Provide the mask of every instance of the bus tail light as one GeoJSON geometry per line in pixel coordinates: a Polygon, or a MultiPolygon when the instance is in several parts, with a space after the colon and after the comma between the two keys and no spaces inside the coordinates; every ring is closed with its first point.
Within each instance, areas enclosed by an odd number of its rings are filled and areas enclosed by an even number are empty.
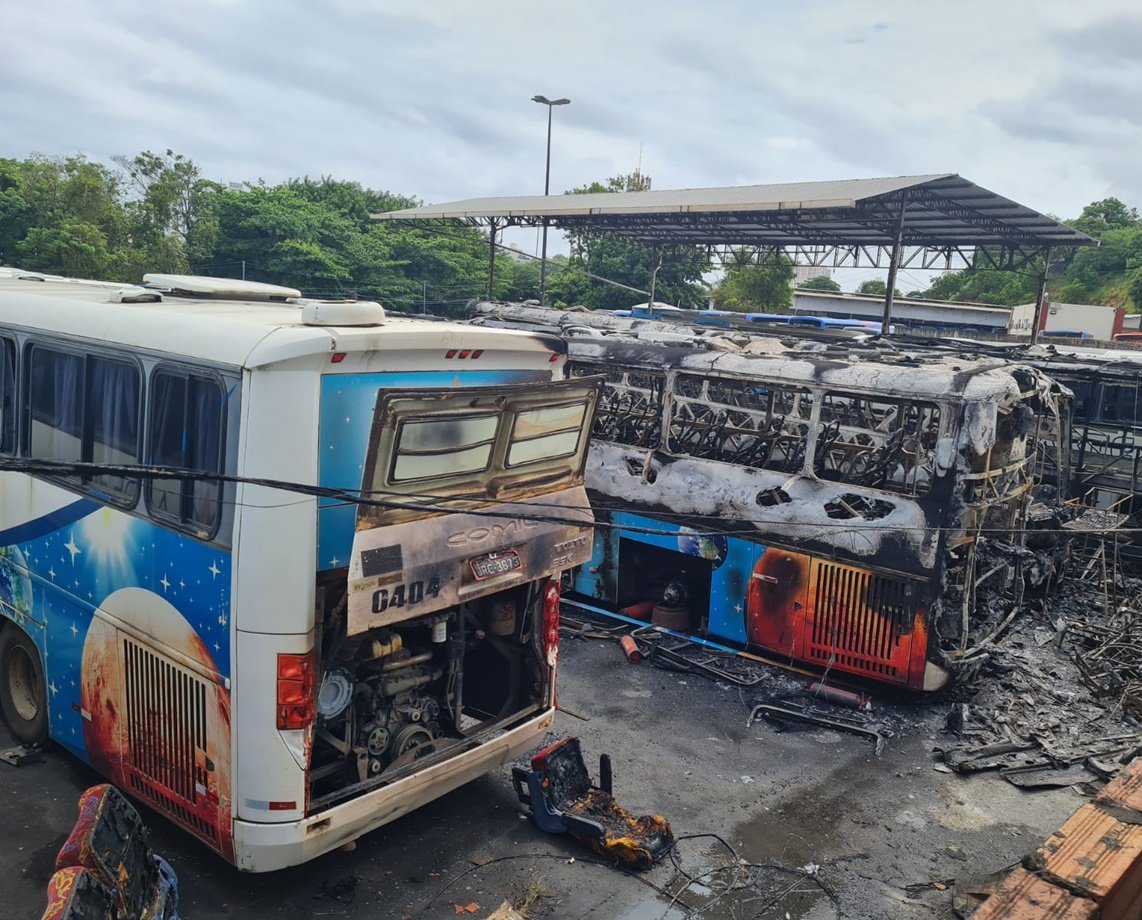
{"type": "Polygon", "coordinates": [[[558,647],[560,620],[560,589],[558,581],[550,580],[544,589],[543,610],[543,636],[544,654],[550,665],[554,662],[554,654],[558,647]]]}
{"type": "Polygon", "coordinates": [[[308,728],[313,723],[315,715],[314,690],[314,657],[311,651],[303,654],[278,654],[277,659],[277,729],[282,730],[300,730],[308,728]]]}

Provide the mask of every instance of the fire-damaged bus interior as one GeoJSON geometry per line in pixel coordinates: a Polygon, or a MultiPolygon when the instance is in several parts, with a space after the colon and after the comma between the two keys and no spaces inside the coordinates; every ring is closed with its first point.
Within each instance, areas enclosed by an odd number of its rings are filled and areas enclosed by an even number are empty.
{"type": "MultiPolygon", "coordinates": [[[[597,515],[615,528],[597,536],[595,558],[571,582],[577,594],[614,610],[653,609],[657,620],[772,657],[920,690],[937,688],[972,664],[976,643],[1028,594],[1048,587],[1063,556],[1053,534],[1065,512],[1067,481],[1056,472],[1069,467],[1069,394],[1040,370],[986,356],[952,355],[844,340],[827,343],[643,324],[615,328],[615,318],[577,317],[584,332],[568,331],[570,374],[606,375],[607,384],[596,419],[586,481],[597,515]]],[[[534,321],[537,308],[500,306],[496,318],[534,321]]]]}

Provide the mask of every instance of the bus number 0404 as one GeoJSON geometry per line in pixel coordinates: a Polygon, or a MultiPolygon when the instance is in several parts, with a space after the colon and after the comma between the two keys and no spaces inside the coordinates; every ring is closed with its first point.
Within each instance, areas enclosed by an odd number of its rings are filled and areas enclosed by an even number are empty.
{"type": "Polygon", "coordinates": [[[407,605],[413,605],[421,603],[426,596],[435,599],[440,595],[440,582],[438,577],[434,576],[428,581],[427,589],[423,580],[414,581],[408,584],[397,584],[390,589],[382,588],[374,592],[372,598],[372,612],[381,614],[390,608],[401,608],[407,605]]]}

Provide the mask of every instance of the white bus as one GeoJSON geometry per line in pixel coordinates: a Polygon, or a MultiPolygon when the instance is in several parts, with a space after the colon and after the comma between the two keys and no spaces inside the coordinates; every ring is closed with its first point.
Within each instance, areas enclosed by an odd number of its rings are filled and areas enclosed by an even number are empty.
{"type": "Polygon", "coordinates": [[[142,286],[75,281],[0,268],[0,709],[16,736],[29,744],[51,738],[246,871],[268,871],[303,862],[390,821],[537,746],[553,721],[560,571],[590,559],[593,524],[581,477],[600,382],[563,379],[565,345],[553,336],[387,317],[376,303],[311,301],[289,288],[219,279],[148,274],[142,286]]]}

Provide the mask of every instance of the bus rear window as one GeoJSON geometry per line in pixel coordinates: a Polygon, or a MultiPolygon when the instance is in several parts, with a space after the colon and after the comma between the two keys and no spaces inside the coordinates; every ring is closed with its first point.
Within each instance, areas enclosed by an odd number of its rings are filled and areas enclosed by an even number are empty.
{"type": "Polygon", "coordinates": [[[463,415],[450,413],[426,417],[415,417],[401,420],[397,429],[391,478],[394,482],[402,482],[484,471],[488,468],[499,422],[499,414],[463,415]]]}
{"type": "Polygon", "coordinates": [[[584,416],[587,410],[587,403],[583,401],[563,405],[524,410],[516,413],[507,458],[507,466],[512,467],[539,460],[560,458],[574,454],[578,448],[584,416]]]}
{"type": "MultiPolygon", "coordinates": [[[[418,390],[379,390],[362,484],[363,492],[379,496],[402,495],[483,503],[492,497],[501,500],[564,488],[581,480],[590,427],[603,383],[600,377],[530,384],[418,390]]],[[[392,507],[388,498],[383,504],[359,506],[358,517],[376,525],[423,512],[392,507]]]]}

